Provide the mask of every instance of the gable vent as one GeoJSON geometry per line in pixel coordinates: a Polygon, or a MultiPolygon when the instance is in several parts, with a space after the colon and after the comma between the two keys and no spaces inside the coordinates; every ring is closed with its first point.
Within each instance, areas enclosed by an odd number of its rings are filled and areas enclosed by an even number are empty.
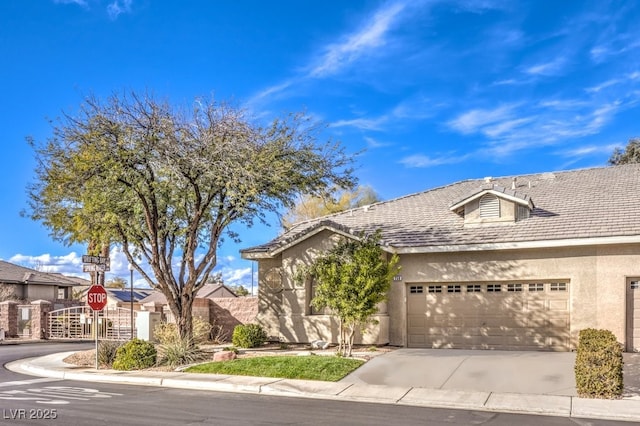
{"type": "Polygon", "coordinates": [[[492,194],[487,194],[483,196],[479,199],[480,217],[482,218],[500,218],[500,203],[498,197],[492,194]]]}

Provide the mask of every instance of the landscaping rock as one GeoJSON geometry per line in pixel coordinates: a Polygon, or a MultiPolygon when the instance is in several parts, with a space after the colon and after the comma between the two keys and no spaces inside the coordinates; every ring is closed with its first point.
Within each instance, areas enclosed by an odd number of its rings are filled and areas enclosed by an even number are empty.
{"type": "Polygon", "coordinates": [[[311,348],[314,349],[326,349],[329,347],[330,343],[325,341],[320,340],[316,340],[316,341],[311,342],[311,348]]]}
{"type": "Polygon", "coordinates": [[[214,357],[213,359],[215,362],[220,361],[224,361],[233,360],[237,358],[237,356],[235,352],[231,351],[220,351],[214,353],[214,357]]]}

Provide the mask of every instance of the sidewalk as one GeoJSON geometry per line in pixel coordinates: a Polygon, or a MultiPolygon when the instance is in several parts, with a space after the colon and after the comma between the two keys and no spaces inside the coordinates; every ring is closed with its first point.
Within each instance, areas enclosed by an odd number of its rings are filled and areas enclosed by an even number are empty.
{"type": "Polygon", "coordinates": [[[584,418],[604,419],[640,422],[640,398],[636,397],[617,400],[607,400],[587,399],[571,396],[523,394],[434,389],[415,387],[395,387],[355,383],[327,382],[238,376],[169,372],[147,371],[124,372],[113,370],[98,370],[66,364],[62,360],[74,352],[66,352],[41,357],[22,360],[7,364],[6,368],[18,373],[69,380],[96,382],[116,382],[126,384],[217,391],[338,400],[430,407],[545,415],[584,418]]]}

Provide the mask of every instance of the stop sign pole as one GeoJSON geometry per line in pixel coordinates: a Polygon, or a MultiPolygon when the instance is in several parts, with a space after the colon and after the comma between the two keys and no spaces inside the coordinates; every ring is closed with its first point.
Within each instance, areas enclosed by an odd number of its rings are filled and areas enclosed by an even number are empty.
{"type": "Polygon", "coordinates": [[[98,335],[99,331],[98,324],[98,312],[103,310],[107,303],[107,293],[103,286],[97,285],[92,285],[89,289],[87,295],[87,302],[89,306],[93,311],[95,336],[95,366],[96,370],[99,369],[98,354],[98,335]]]}

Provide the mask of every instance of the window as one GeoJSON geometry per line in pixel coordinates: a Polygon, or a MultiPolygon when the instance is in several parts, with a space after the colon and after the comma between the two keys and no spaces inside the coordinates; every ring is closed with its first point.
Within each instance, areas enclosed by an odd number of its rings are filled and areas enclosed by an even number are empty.
{"type": "Polygon", "coordinates": [[[511,283],[507,285],[507,291],[510,292],[522,292],[522,284],[516,283],[511,283]]]}
{"type": "Polygon", "coordinates": [[[480,198],[479,203],[480,214],[480,218],[500,218],[500,203],[499,198],[492,194],[486,194],[480,198]]]}
{"type": "Polygon", "coordinates": [[[410,286],[410,293],[413,294],[422,294],[423,292],[423,286],[410,286]]]}
{"type": "Polygon", "coordinates": [[[57,290],[57,299],[67,299],[67,295],[66,288],[63,287],[59,287],[57,290]]]}
{"type": "Polygon", "coordinates": [[[460,293],[461,291],[461,286],[459,285],[448,285],[447,288],[447,292],[450,293],[460,293]]]}
{"type": "Polygon", "coordinates": [[[487,292],[501,292],[501,284],[488,284],[487,287],[487,292]]]}
{"type": "Polygon", "coordinates": [[[531,292],[535,292],[544,291],[544,284],[542,283],[533,283],[528,285],[528,290],[531,292]]]}
{"type": "Polygon", "coordinates": [[[442,290],[441,286],[437,285],[430,285],[432,286],[428,286],[428,293],[441,293],[442,291],[442,290]]]}
{"type": "Polygon", "coordinates": [[[561,292],[567,291],[567,284],[565,283],[550,283],[550,291],[563,291],[561,292]]]}
{"type": "Polygon", "coordinates": [[[307,280],[307,291],[308,297],[307,301],[308,309],[308,315],[326,315],[330,312],[328,306],[321,309],[316,308],[310,303],[316,295],[317,280],[312,278],[307,280]]]}
{"type": "Polygon", "coordinates": [[[481,285],[479,284],[470,284],[466,286],[466,288],[468,293],[477,292],[481,292],[481,285]]]}
{"type": "Polygon", "coordinates": [[[640,281],[636,280],[632,280],[634,281],[630,281],[630,289],[632,290],[636,290],[640,289],[640,281]]]}

